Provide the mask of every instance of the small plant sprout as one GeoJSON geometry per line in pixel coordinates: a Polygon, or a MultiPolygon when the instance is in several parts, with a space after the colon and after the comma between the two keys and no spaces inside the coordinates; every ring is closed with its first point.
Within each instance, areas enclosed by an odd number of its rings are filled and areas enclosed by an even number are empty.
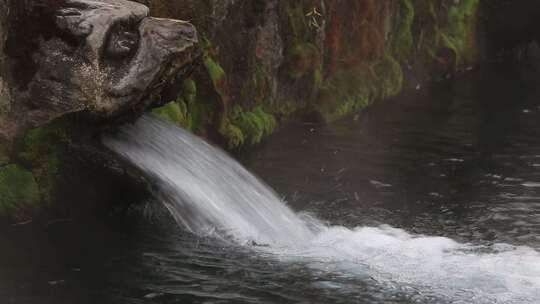
{"type": "Polygon", "coordinates": [[[314,29],[318,29],[320,28],[320,24],[318,20],[318,19],[322,17],[322,16],[321,12],[320,14],[316,7],[312,7],[314,8],[306,14],[306,17],[309,19],[308,24],[310,28],[314,29]]]}

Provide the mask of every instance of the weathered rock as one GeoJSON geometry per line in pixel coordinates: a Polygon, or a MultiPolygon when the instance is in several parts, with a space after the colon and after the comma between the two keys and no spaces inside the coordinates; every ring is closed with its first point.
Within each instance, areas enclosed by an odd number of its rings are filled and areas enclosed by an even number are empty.
{"type": "Polygon", "coordinates": [[[171,83],[179,82],[191,69],[200,53],[197,32],[192,24],[182,21],[149,17],[149,9],[142,4],[123,0],[0,0],[0,215],[21,216],[29,214],[41,203],[54,201],[79,202],[75,210],[87,203],[108,202],[109,194],[116,190],[125,193],[138,192],[124,189],[144,189],[127,178],[128,170],[120,170],[116,159],[101,147],[98,138],[101,130],[111,124],[136,118],[150,108],[161,104],[163,93],[171,83]]]}
{"type": "MultiPolygon", "coordinates": [[[[0,121],[0,135],[9,138],[14,138],[27,128],[39,126],[70,113],[80,112],[89,117],[110,119],[122,116],[138,116],[154,102],[166,83],[174,79],[180,70],[192,63],[198,55],[196,29],[189,23],[176,20],[152,18],[148,16],[148,8],[138,3],[124,0],[101,0],[97,1],[83,0],[33,0],[10,4],[9,30],[6,48],[8,65],[7,78],[10,82],[0,81],[0,93],[2,97],[0,121]],[[23,25],[32,23],[34,18],[40,21],[40,28],[23,25]]],[[[4,27],[0,27],[0,42],[2,34],[4,27]]]]}
{"type": "Polygon", "coordinates": [[[279,5],[278,1],[267,1],[264,13],[265,18],[255,35],[255,58],[257,59],[263,80],[267,86],[268,95],[273,97],[277,96],[279,83],[278,76],[279,69],[283,62],[284,58],[283,49],[284,51],[283,41],[280,34],[279,15],[279,5]]]}
{"type": "MultiPolygon", "coordinates": [[[[398,94],[405,87],[414,88],[426,81],[444,79],[453,73],[475,62],[477,8],[480,0],[438,0],[434,1],[416,0],[245,0],[209,1],[187,0],[174,1],[156,0],[137,0],[148,5],[154,15],[171,18],[188,18],[195,24],[204,40],[205,68],[197,70],[193,77],[199,92],[191,106],[183,100],[162,110],[179,108],[176,121],[190,121],[186,117],[204,116],[189,128],[201,134],[212,134],[217,128],[222,140],[230,147],[237,147],[250,142],[258,142],[266,130],[275,129],[275,121],[285,121],[292,112],[320,120],[330,121],[366,106],[372,102],[398,94]]],[[[166,116],[176,115],[170,111],[166,116]]]]}
{"type": "Polygon", "coordinates": [[[39,200],[38,187],[32,173],[16,165],[9,165],[4,167],[0,167],[0,216],[13,212],[14,210],[19,209],[23,206],[35,205],[39,200]]]}

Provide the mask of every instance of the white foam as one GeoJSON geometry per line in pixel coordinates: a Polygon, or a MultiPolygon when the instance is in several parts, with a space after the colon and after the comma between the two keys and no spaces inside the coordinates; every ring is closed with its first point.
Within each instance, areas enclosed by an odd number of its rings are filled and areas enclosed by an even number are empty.
{"type": "Polygon", "coordinates": [[[536,303],[540,297],[540,253],[528,247],[517,247],[501,244],[488,247],[477,247],[456,242],[448,238],[413,235],[402,230],[386,226],[380,227],[363,227],[352,229],[336,226],[325,229],[304,247],[269,249],[277,256],[285,260],[305,260],[309,266],[319,269],[331,269],[338,272],[370,276],[382,284],[390,286],[396,283],[403,285],[421,289],[424,293],[439,296],[443,299],[452,300],[471,300],[467,303],[536,303]]]}

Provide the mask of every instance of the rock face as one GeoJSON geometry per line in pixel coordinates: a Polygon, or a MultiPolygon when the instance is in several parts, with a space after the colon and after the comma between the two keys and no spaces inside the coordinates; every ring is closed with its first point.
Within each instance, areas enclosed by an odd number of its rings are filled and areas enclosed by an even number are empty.
{"type": "MultiPolygon", "coordinates": [[[[13,139],[29,128],[39,126],[70,113],[80,112],[87,116],[108,119],[124,115],[140,115],[155,100],[168,80],[173,80],[181,69],[191,64],[197,55],[198,38],[194,27],[190,23],[174,20],[148,17],[148,7],[137,3],[123,0],[102,0],[98,1],[80,0],[55,1],[51,0],[17,1],[9,5],[8,29],[6,46],[7,60],[0,61],[4,67],[4,81],[0,82],[1,104],[0,133],[4,138],[13,139]]],[[[6,35],[5,15],[0,38],[6,35]]]]}
{"type": "Polygon", "coordinates": [[[186,0],[175,1],[155,0],[138,0],[150,7],[152,14],[163,17],[189,19],[198,29],[203,41],[205,64],[190,80],[189,86],[196,89],[190,97],[182,96],[159,112],[185,127],[204,135],[217,131],[225,146],[232,148],[257,142],[292,114],[307,114],[314,119],[331,121],[380,99],[395,95],[405,87],[414,87],[429,80],[441,79],[475,62],[477,53],[476,30],[479,0],[399,0],[288,0],[274,1],[246,0],[208,1],[186,0]]]}

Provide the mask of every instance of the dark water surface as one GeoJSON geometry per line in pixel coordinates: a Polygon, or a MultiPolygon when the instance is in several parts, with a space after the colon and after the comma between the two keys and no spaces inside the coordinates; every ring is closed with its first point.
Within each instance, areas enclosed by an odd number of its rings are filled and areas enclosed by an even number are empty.
{"type": "MultiPolygon", "coordinates": [[[[328,126],[300,124],[287,127],[258,147],[240,155],[241,161],[285,198],[295,211],[306,211],[331,224],[349,227],[390,225],[412,233],[448,237],[460,242],[481,245],[501,243],[540,250],[540,95],[518,84],[510,86],[504,81],[493,80],[476,84],[476,90],[465,93],[443,88],[410,93],[370,109],[367,113],[350,117],[328,126]]],[[[462,296],[459,301],[444,300],[420,288],[378,283],[370,275],[352,274],[325,266],[311,267],[299,260],[285,261],[255,253],[248,247],[234,246],[208,238],[197,238],[181,230],[158,204],[150,204],[121,217],[53,222],[45,229],[29,225],[12,227],[0,233],[0,304],[75,303],[478,303],[478,298],[462,296]]]]}
{"type": "Polygon", "coordinates": [[[247,166],[283,195],[296,210],[307,210],[332,223],[348,226],[388,224],[416,233],[445,236],[464,242],[503,242],[540,248],[540,96],[523,94],[522,87],[516,87],[515,95],[491,89],[493,93],[478,92],[449,97],[453,91],[442,91],[435,94],[409,94],[373,109],[363,117],[349,118],[327,127],[308,126],[292,128],[273,138],[270,143],[245,158],[247,166]]]}

